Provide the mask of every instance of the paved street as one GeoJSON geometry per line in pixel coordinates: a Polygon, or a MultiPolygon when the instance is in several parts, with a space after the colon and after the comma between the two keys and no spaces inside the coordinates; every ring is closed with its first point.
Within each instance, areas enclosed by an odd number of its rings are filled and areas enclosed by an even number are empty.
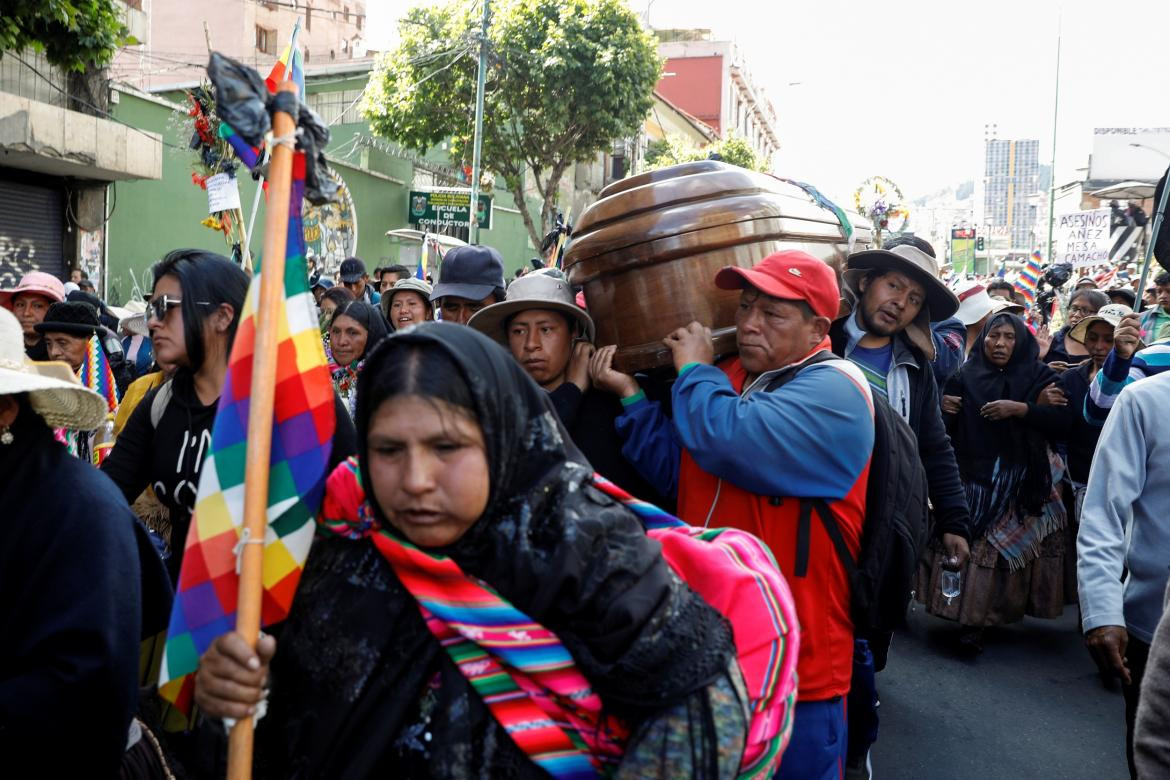
{"type": "Polygon", "coordinates": [[[929,616],[919,607],[911,615],[909,632],[895,636],[888,668],[877,678],[881,699],[881,734],[873,754],[874,777],[881,779],[994,780],[1013,778],[1093,778],[1099,780],[1128,777],[1124,754],[1124,711],[1120,690],[1105,691],[1076,631],[1076,608],[1067,608],[1064,617],[1054,621],[1032,620],[986,633],[984,654],[968,661],[952,652],[956,625],[929,616]]]}

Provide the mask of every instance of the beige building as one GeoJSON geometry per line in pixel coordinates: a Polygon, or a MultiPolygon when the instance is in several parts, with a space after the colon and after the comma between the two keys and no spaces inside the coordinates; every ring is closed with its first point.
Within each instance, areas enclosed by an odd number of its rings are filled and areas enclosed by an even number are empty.
{"type": "Polygon", "coordinates": [[[204,77],[209,47],[266,73],[287,44],[297,19],[302,20],[298,43],[304,54],[307,69],[371,59],[365,43],[366,1],[359,0],[206,0],[193,4],[187,0],[136,0],[146,17],[148,32],[142,44],[122,49],[111,66],[111,78],[150,92],[177,84],[189,84],[204,77]]]}

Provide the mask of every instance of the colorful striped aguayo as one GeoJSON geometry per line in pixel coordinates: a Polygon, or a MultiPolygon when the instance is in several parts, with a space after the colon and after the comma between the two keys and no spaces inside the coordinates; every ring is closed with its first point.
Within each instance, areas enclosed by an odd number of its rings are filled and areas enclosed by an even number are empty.
{"type": "Polygon", "coordinates": [[[257,312],[262,269],[252,280],[234,342],[214,424],[209,451],[202,466],[197,498],[172,612],[160,679],[160,693],[184,712],[189,712],[193,690],[192,672],[212,640],[235,627],[238,580],[236,548],[241,541],[246,441],[256,321],[261,315],[279,321],[267,528],[264,542],[262,624],[266,626],[285,618],[315,531],[315,519],[323,494],[335,424],[334,398],[311,293],[308,287],[301,216],[305,169],[303,155],[294,158],[283,296],[277,311],[257,312]]]}
{"type": "Polygon", "coordinates": [[[791,735],[797,685],[796,667],[799,654],[799,631],[794,601],[785,580],[768,548],[757,537],[737,529],[704,529],[693,527],[655,506],[635,498],[598,474],[594,476],[594,485],[638,514],[649,535],[662,544],[664,557],[678,575],[732,624],[737,650],[737,658],[747,689],[753,713],[740,770],[739,778],[772,777],[791,735]]]}
{"type": "Polygon", "coordinates": [[[98,337],[95,335],[90,338],[86,348],[86,353],[78,373],[79,378],[86,387],[99,393],[106,400],[108,413],[116,412],[120,399],[112,368],[98,337]]]}
{"type": "Polygon", "coordinates": [[[1039,251],[1034,251],[1014,284],[1016,290],[1024,297],[1026,304],[1030,307],[1034,304],[1037,286],[1042,274],[1042,259],[1039,251]]]}
{"type": "Polygon", "coordinates": [[[380,529],[372,517],[362,488],[356,459],[350,458],[332,472],[319,522],[324,530],[353,539],[369,538],[392,566],[396,575],[415,598],[428,627],[498,721],[530,759],[555,778],[593,778],[609,773],[621,759],[628,730],[615,718],[602,718],[602,703],[555,634],[534,621],[481,582],[468,577],[451,558],[428,553],[380,529]]]}

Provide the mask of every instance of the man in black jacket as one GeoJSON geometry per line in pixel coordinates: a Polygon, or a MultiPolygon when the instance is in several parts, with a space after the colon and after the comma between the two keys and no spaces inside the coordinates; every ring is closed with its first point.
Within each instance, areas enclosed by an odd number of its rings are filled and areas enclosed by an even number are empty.
{"type": "MultiPolygon", "coordinates": [[[[942,419],[939,395],[932,368],[936,350],[929,323],[953,317],[960,303],[955,295],[938,279],[936,260],[915,247],[904,244],[891,249],[857,252],[848,259],[844,287],[854,300],[853,311],[833,324],[830,331],[834,353],[855,363],[865,375],[874,394],[882,396],[908,424],[917,437],[919,454],[927,475],[935,530],[953,565],[960,569],[969,557],[970,516],[952,447],[942,419]]],[[[890,635],[856,638],[853,685],[849,697],[849,761],[851,772],[866,778],[868,749],[876,738],[877,724],[873,672],[884,668],[890,635]]]]}

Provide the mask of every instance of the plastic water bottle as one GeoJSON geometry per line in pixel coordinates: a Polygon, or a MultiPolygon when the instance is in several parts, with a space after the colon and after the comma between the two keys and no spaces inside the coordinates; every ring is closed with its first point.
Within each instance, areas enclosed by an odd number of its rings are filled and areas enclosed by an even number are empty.
{"type": "Polygon", "coordinates": [[[959,596],[961,592],[961,572],[956,569],[948,569],[944,568],[941,572],[940,583],[941,594],[945,598],[948,606],[952,604],[953,599],[959,596]]]}

